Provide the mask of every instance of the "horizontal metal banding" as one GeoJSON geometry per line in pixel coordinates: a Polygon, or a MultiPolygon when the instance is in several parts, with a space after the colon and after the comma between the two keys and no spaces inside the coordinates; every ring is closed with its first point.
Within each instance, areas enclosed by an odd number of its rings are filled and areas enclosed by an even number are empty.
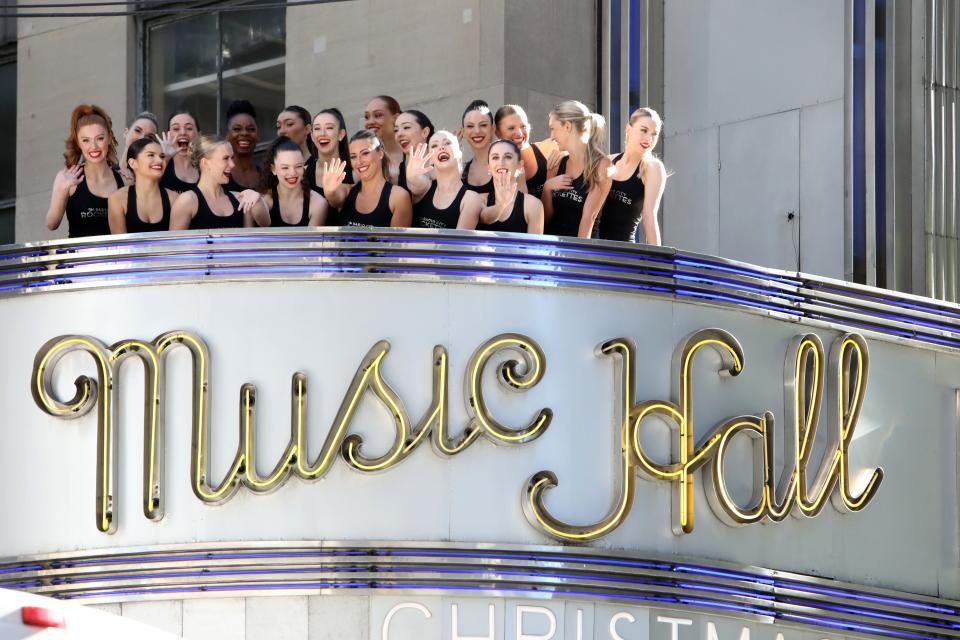
{"type": "Polygon", "coordinates": [[[416,230],[383,230],[359,232],[351,229],[324,229],[315,231],[277,230],[169,233],[15,245],[0,248],[0,297],[91,288],[212,281],[329,280],[399,280],[423,282],[466,282],[578,288],[658,296],[715,305],[856,331],[868,330],[889,338],[951,349],[960,348],[960,306],[918,297],[797,273],[783,272],[670,249],[623,243],[524,235],[416,230]]]}
{"type": "Polygon", "coordinates": [[[362,545],[323,543],[217,543],[132,550],[62,554],[0,562],[0,587],[22,589],[55,597],[93,603],[156,598],[186,598],[212,594],[253,595],[276,591],[309,593],[344,590],[517,597],[549,597],[611,601],[640,606],[742,615],[759,620],[875,637],[929,639],[960,638],[960,602],[863,587],[820,578],[755,568],[740,568],[701,561],[684,561],[555,548],[492,548],[486,545],[442,545],[428,546],[381,543],[362,545]]]}

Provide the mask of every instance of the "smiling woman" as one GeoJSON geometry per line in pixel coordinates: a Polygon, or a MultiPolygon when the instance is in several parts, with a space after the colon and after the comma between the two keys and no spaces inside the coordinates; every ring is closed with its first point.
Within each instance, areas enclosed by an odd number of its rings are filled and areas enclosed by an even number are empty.
{"type": "Polygon", "coordinates": [[[125,164],[134,177],[134,184],[119,189],[108,198],[108,218],[110,230],[113,234],[164,231],[169,230],[170,224],[171,204],[179,194],[158,185],[163,174],[165,156],[158,138],[154,134],[135,141],[130,145],[125,156],[125,164]]]}
{"type": "Polygon", "coordinates": [[[256,111],[253,105],[247,100],[237,100],[230,104],[226,113],[226,119],[227,131],[226,138],[233,148],[236,165],[231,175],[231,181],[228,186],[232,190],[239,191],[246,188],[255,188],[260,181],[260,171],[254,161],[254,155],[259,138],[256,117],[256,111]]]}

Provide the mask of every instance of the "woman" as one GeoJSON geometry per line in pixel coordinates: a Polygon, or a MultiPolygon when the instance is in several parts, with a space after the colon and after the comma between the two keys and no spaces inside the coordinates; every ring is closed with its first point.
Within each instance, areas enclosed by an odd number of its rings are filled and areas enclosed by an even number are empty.
{"type": "Polygon", "coordinates": [[[189,111],[179,111],[171,115],[168,121],[168,130],[162,138],[163,145],[169,145],[175,151],[171,162],[169,158],[160,184],[163,187],[181,193],[192,190],[199,179],[199,171],[190,163],[189,154],[189,147],[199,134],[196,118],[189,111]]]}
{"type": "Polygon", "coordinates": [[[160,181],[164,171],[165,155],[158,138],[153,135],[133,141],[127,150],[125,161],[128,169],[135,178],[134,184],[119,189],[108,198],[108,217],[110,232],[114,234],[167,231],[170,227],[171,203],[176,200],[178,194],[171,190],[160,187],[160,181]]]}
{"type": "Polygon", "coordinates": [[[544,220],[543,206],[537,198],[523,192],[520,188],[523,172],[520,148],[511,140],[499,140],[490,147],[488,168],[492,176],[493,191],[483,196],[485,205],[476,218],[462,217],[458,228],[488,231],[543,234],[544,220]]]}
{"type": "Polygon", "coordinates": [[[312,191],[304,179],[305,163],[301,149],[297,144],[284,135],[276,139],[267,150],[265,165],[259,189],[263,197],[263,204],[269,212],[270,227],[324,226],[327,218],[328,205],[324,197],[312,191]]]}
{"type": "MultiPolygon", "coordinates": [[[[332,165],[334,159],[346,162],[349,157],[346,126],[344,117],[338,108],[328,108],[320,111],[313,119],[311,135],[312,140],[317,150],[317,154],[308,158],[305,165],[305,174],[307,185],[323,197],[323,185],[324,166],[332,165]]],[[[346,173],[344,184],[350,185],[355,182],[351,169],[346,173]]]]}
{"type": "Polygon", "coordinates": [[[258,193],[251,189],[238,194],[225,190],[234,164],[232,147],[224,140],[215,136],[204,135],[191,142],[189,160],[199,174],[199,180],[194,188],[180,195],[172,206],[170,230],[205,229],[222,229],[254,226],[254,222],[260,226],[269,226],[269,217],[258,193]]]}
{"type": "Polygon", "coordinates": [[[346,163],[336,160],[325,168],[323,188],[330,206],[340,210],[337,223],[342,226],[349,226],[369,228],[382,227],[409,227],[412,220],[412,205],[408,192],[386,181],[388,162],[382,141],[370,130],[364,129],[354,134],[349,145],[351,167],[358,181],[345,196],[341,187],[345,177],[346,163]]]}
{"type": "Polygon", "coordinates": [[[312,120],[309,112],[303,107],[296,105],[289,105],[277,117],[276,125],[277,131],[277,136],[285,136],[292,140],[300,147],[305,158],[313,157],[315,151],[310,135],[311,124],[312,120]]]}
{"type": "Polygon", "coordinates": [[[527,193],[537,198],[541,197],[545,181],[555,176],[562,153],[550,138],[532,144],[528,141],[532,130],[526,112],[518,105],[504,105],[498,109],[494,116],[496,138],[511,140],[520,148],[524,167],[524,176],[527,193]]]}
{"type": "Polygon", "coordinates": [[[74,238],[110,234],[108,220],[108,197],[125,184],[116,166],[117,141],[112,131],[112,121],[103,109],[95,105],[80,104],[71,113],[70,133],[65,142],[65,168],[58,173],[54,180],[50,205],[46,217],[47,226],[51,231],[58,229],[65,214],[68,222],[68,236],[74,238]]]}
{"type": "Polygon", "coordinates": [[[562,102],[549,113],[549,125],[552,139],[569,155],[561,159],[558,168],[558,175],[546,181],[542,196],[546,222],[546,232],[554,235],[587,238],[591,236],[595,220],[611,186],[609,172],[611,165],[604,147],[604,135],[605,121],[601,115],[592,112],[582,103],[571,100],[562,102]]]}
{"type": "Polygon", "coordinates": [[[256,188],[260,182],[260,170],[254,162],[254,156],[259,139],[255,108],[248,100],[236,100],[229,105],[226,112],[226,122],[227,128],[226,139],[230,144],[234,152],[235,167],[231,174],[231,181],[227,189],[234,191],[241,191],[248,188],[256,188]]]}
{"type": "Polygon", "coordinates": [[[651,108],[639,108],[631,115],[626,130],[626,151],[610,159],[613,164],[612,184],[603,208],[598,227],[598,237],[602,239],[636,242],[638,227],[642,226],[645,243],[660,246],[662,240],[656,216],[665,186],[666,172],[663,163],[653,154],[662,124],[659,114],[651,108]]]}
{"type": "Polygon", "coordinates": [[[399,168],[397,184],[406,189],[408,188],[408,178],[407,173],[412,164],[411,160],[414,152],[420,144],[426,144],[435,131],[435,127],[428,117],[422,112],[417,110],[406,110],[395,119],[395,139],[405,154],[399,168]]]}
{"type": "MultiPolygon", "coordinates": [[[[159,127],[158,121],[155,115],[147,110],[137,115],[130,124],[130,125],[123,130],[124,148],[123,157],[126,157],[126,153],[134,141],[153,135],[158,135],[159,127]]],[[[121,166],[119,169],[125,181],[128,182],[133,182],[133,175],[127,166],[121,166]]]]}
{"type": "Polygon", "coordinates": [[[387,95],[379,95],[370,100],[365,109],[364,116],[364,128],[373,132],[382,142],[384,151],[388,160],[388,166],[387,179],[394,184],[399,184],[400,166],[404,158],[404,152],[395,139],[395,120],[402,111],[400,105],[396,99],[387,95]]]}
{"type": "Polygon", "coordinates": [[[411,191],[417,201],[414,207],[413,226],[419,228],[456,229],[461,219],[476,220],[484,204],[483,196],[466,188],[460,177],[462,154],[459,143],[454,135],[447,131],[439,131],[430,137],[429,146],[421,143],[412,155],[408,171],[411,191]],[[430,172],[435,172],[436,179],[429,179],[430,172]]]}
{"type": "Polygon", "coordinates": [[[493,116],[487,103],[482,100],[475,100],[468,105],[463,114],[461,136],[466,139],[472,150],[473,158],[464,165],[462,179],[469,189],[484,194],[492,193],[494,188],[491,175],[488,170],[488,154],[493,138],[493,116]]]}

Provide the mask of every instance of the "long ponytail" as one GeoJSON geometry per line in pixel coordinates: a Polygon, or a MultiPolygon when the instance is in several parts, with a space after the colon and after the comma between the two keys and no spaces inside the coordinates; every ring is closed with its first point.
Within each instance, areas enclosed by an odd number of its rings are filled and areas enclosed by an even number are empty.
{"type": "Polygon", "coordinates": [[[584,167],[583,172],[584,183],[588,190],[603,177],[599,175],[601,165],[607,154],[605,139],[605,120],[602,115],[592,112],[583,103],[573,100],[568,100],[558,104],[551,113],[558,120],[562,122],[570,122],[586,146],[583,162],[584,167]]]}

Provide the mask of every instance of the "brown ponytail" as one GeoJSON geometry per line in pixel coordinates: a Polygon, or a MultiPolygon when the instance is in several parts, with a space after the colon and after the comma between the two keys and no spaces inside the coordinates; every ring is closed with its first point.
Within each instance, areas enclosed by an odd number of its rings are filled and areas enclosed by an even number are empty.
{"type": "Polygon", "coordinates": [[[70,133],[65,142],[64,160],[67,168],[78,164],[83,156],[79,144],[78,132],[81,127],[92,124],[97,124],[105,128],[108,138],[108,147],[105,161],[111,166],[117,166],[117,140],[112,129],[112,121],[108,114],[99,106],[88,104],[81,104],[75,107],[71,115],[70,133]]]}

